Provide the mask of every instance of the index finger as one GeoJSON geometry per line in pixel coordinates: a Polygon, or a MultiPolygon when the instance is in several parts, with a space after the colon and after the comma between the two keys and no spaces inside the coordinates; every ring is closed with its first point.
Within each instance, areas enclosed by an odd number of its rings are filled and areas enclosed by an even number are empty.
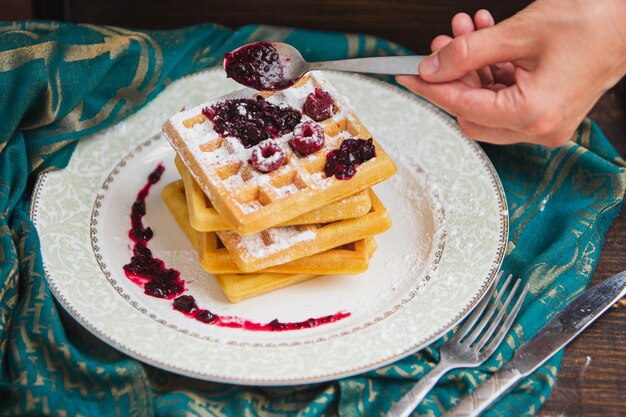
{"type": "Polygon", "coordinates": [[[513,128],[523,126],[526,118],[519,115],[526,115],[526,101],[517,84],[497,91],[489,89],[471,87],[457,80],[444,83],[430,83],[423,80],[418,76],[397,76],[398,82],[442,108],[448,112],[454,115],[481,125],[500,128],[513,128]]]}
{"type": "Polygon", "coordinates": [[[531,51],[531,41],[525,37],[518,36],[515,29],[515,24],[504,21],[497,25],[485,28],[458,36],[442,48],[434,53],[420,64],[420,72],[425,80],[432,82],[446,82],[458,79],[471,71],[497,63],[509,61],[514,61],[519,58],[527,56],[531,51]]]}

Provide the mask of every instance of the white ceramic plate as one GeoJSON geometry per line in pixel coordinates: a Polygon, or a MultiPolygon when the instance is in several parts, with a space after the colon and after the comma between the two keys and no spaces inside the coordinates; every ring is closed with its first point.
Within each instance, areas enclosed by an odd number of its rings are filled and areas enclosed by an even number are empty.
{"type": "Polygon", "coordinates": [[[171,146],[157,133],[165,119],[184,105],[196,104],[238,88],[218,70],[210,70],[176,81],[146,107],[119,124],[81,141],[66,170],[43,173],[38,181],[30,213],[39,232],[46,275],[54,295],[80,323],[104,341],[137,359],[177,373],[203,379],[243,384],[274,385],[310,383],[352,375],[387,364],[428,345],[462,319],[480,299],[497,272],[505,252],[508,233],[508,216],[503,189],[489,160],[476,144],[464,138],[452,120],[435,108],[392,86],[362,76],[334,73],[326,74],[336,88],[350,99],[358,115],[396,162],[400,171],[392,178],[374,188],[392,216],[393,228],[377,237],[378,247],[367,272],[354,276],[326,276],[233,305],[226,300],[214,279],[196,264],[197,256],[160,199],[161,187],[177,178],[171,146]],[[309,329],[271,332],[226,328],[200,323],[172,309],[172,301],[150,297],[126,278],[121,267],[131,259],[131,243],[128,238],[130,207],[148,175],[161,162],[167,170],[149,194],[144,222],[155,234],[149,245],[156,256],[181,273],[188,290],[201,306],[219,314],[265,323],[275,319],[290,323],[347,310],[349,318],[309,329]]]}

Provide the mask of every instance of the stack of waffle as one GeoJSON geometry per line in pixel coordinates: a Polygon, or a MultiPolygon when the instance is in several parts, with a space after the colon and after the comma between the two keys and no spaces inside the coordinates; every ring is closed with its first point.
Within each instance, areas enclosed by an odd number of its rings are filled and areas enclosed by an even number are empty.
{"type": "MultiPolygon", "coordinates": [[[[311,74],[287,90],[276,92],[258,92],[246,89],[180,112],[172,116],[163,127],[164,133],[176,152],[176,165],[182,179],[166,186],[163,191],[163,198],[181,228],[199,252],[199,262],[205,270],[214,275],[228,299],[236,302],[322,275],[335,274],[355,274],[365,271],[376,248],[373,236],[388,229],[391,224],[387,211],[370,187],[394,174],[397,168],[380,145],[372,139],[375,156],[355,166],[348,176],[328,175],[327,155],[349,138],[370,139],[371,135],[361,123],[342,96],[319,74],[311,74]],[[293,123],[318,123],[324,131],[323,148],[304,156],[292,146],[293,126],[286,125],[286,132],[277,131],[271,123],[269,137],[257,142],[243,136],[242,132],[251,132],[245,118],[256,117],[243,106],[235,107],[244,121],[245,128],[226,130],[215,110],[223,103],[237,104],[247,101],[260,101],[271,109],[295,109],[299,119],[293,123]],[[303,111],[310,96],[320,90],[331,96],[333,101],[327,118],[316,122],[303,111]],[[268,173],[255,164],[253,154],[270,142],[281,149],[282,162],[268,173]]],[[[252,131],[251,135],[258,139],[258,132],[252,131]]]]}

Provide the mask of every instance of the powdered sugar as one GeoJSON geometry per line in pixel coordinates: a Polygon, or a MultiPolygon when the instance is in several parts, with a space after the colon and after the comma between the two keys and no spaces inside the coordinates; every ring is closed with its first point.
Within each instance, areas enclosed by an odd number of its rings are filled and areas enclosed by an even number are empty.
{"type": "Polygon", "coordinates": [[[267,173],[278,169],[283,163],[285,159],[285,154],[280,143],[272,139],[268,139],[260,143],[253,149],[250,160],[251,164],[258,172],[267,173]]]}
{"type": "Polygon", "coordinates": [[[284,227],[274,227],[263,232],[239,237],[239,246],[245,249],[247,256],[260,259],[266,258],[268,255],[279,252],[292,247],[299,243],[315,239],[317,235],[312,229],[300,230],[295,226],[288,226],[284,227]],[[264,233],[268,235],[272,243],[267,242],[268,237],[264,237],[264,233]]]}
{"type": "MultiPolygon", "coordinates": [[[[218,134],[215,130],[211,121],[204,119],[190,127],[185,126],[185,122],[201,114],[203,109],[223,101],[241,98],[253,98],[259,93],[250,89],[244,89],[175,114],[171,117],[170,121],[188,147],[191,156],[207,174],[208,179],[216,177],[212,173],[227,161],[239,161],[242,167],[247,166],[253,152],[260,144],[247,149],[236,139],[228,136],[224,138],[222,145],[210,151],[203,150],[206,144],[220,140],[218,134]]],[[[320,86],[333,97],[336,103],[336,112],[330,120],[337,121],[352,117],[343,109],[348,103],[334,88],[333,86],[316,72],[312,72],[308,81],[298,87],[276,92],[266,99],[267,102],[284,108],[289,107],[300,110],[304,104],[307,96],[314,91],[316,85],[320,86]]],[[[282,145],[286,156],[293,153],[287,143],[294,137],[291,132],[271,140],[282,145]]],[[[232,175],[236,178],[219,181],[230,189],[240,186],[243,181],[236,173],[232,175]]],[[[261,179],[268,174],[254,171],[246,181],[252,184],[259,184],[261,179]]],[[[243,116],[248,112],[244,106],[238,106],[236,111],[243,116]]],[[[312,121],[308,116],[302,115],[302,121],[312,121]]],[[[340,132],[342,138],[349,136],[349,132],[340,132]]],[[[319,175],[309,177],[315,182],[319,175]]]]}

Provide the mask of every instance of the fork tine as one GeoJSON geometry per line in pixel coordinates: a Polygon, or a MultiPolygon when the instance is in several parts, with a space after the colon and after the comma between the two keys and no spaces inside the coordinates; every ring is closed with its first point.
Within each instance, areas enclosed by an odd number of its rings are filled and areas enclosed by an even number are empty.
{"type": "Polygon", "coordinates": [[[495,311],[499,304],[510,283],[512,278],[512,274],[509,274],[504,284],[502,285],[500,290],[487,311],[482,317],[480,321],[472,331],[471,334],[462,342],[471,345],[478,338],[495,313],[495,311]]]}
{"type": "Polygon", "coordinates": [[[467,319],[461,328],[458,329],[453,338],[459,340],[464,337],[473,326],[482,314],[493,294],[504,272],[499,271],[491,286],[479,304],[467,319]]]}
{"type": "Polygon", "coordinates": [[[475,342],[475,347],[479,350],[486,344],[489,339],[493,334],[498,326],[502,321],[503,316],[507,313],[507,310],[510,304],[515,297],[516,296],[516,292],[521,282],[518,278],[510,291],[508,296],[499,310],[495,318],[491,320],[491,323],[486,331],[485,331],[477,342],[475,342]]]}
{"type": "Polygon", "coordinates": [[[484,351],[483,352],[486,357],[490,357],[500,344],[508,332],[518,314],[522,304],[529,290],[529,284],[526,284],[522,289],[520,294],[516,302],[507,317],[503,324],[488,345],[483,347],[484,351]]]}

